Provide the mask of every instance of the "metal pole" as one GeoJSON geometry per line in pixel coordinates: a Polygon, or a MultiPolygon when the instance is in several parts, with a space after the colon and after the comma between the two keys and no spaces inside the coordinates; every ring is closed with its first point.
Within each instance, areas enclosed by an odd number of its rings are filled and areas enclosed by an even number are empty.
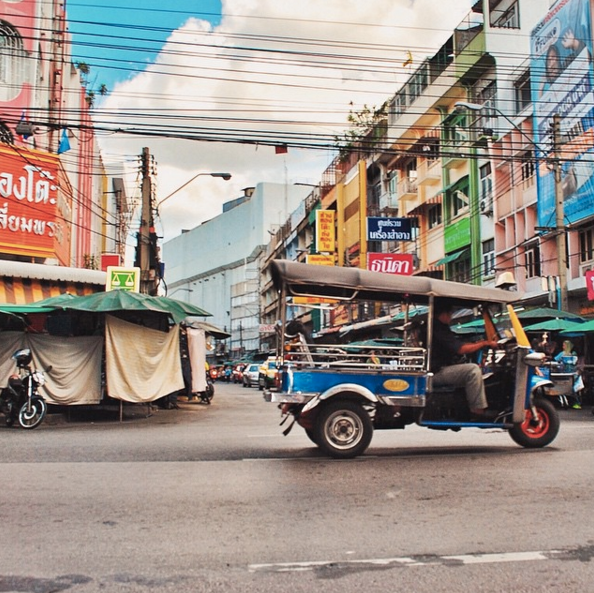
{"type": "Polygon", "coordinates": [[[552,124],[553,128],[553,161],[555,186],[556,237],[557,259],[559,290],[559,296],[558,309],[565,311],[568,309],[567,279],[567,250],[566,235],[564,221],[564,200],[562,184],[562,171],[561,167],[559,146],[560,142],[560,120],[559,115],[554,115],[552,124]]]}

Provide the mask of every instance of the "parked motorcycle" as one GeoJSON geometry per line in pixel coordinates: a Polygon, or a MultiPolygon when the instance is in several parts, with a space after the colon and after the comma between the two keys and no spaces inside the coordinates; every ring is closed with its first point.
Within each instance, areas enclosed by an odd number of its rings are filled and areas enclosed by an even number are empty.
{"type": "Polygon", "coordinates": [[[209,373],[207,371],[206,376],[206,390],[198,393],[200,399],[203,403],[210,404],[212,399],[214,395],[214,383],[211,378],[209,373]]]}
{"type": "MultiPolygon", "coordinates": [[[[11,358],[15,360],[17,365],[17,373],[11,375],[8,380],[8,385],[0,391],[0,410],[5,416],[5,422],[7,426],[12,426],[17,419],[22,428],[31,429],[36,428],[43,420],[47,412],[47,404],[37,389],[45,383],[45,377],[43,372],[31,368],[32,357],[30,349],[20,349],[13,354],[11,358]]],[[[51,371],[51,367],[45,370],[51,371]]]]}

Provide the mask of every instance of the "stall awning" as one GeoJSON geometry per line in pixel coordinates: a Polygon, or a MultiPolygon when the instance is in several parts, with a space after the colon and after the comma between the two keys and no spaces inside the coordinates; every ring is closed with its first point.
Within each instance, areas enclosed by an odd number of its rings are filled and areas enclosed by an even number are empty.
{"type": "Polygon", "coordinates": [[[19,304],[26,304],[62,294],[68,292],[75,295],[84,295],[105,290],[106,273],[101,271],[58,266],[9,261],[0,261],[0,303],[19,304]]]}
{"type": "Polygon", "coordinates": [[[433,264],[435,266],[440,266],[456,261],[461,258],[468,256],[470,252],[469,249],[464,249],[447,255],[433,264]]]}
{"type": "Polygon", "coordinates": [[[17,304],[22,305],[38,301],[68,292],[72,294],[81,295],[91,294],[99,288],[90,286],[81,283],[59,282],[54,281],[25,278],[0,277],[0,303],[17,304]]]}

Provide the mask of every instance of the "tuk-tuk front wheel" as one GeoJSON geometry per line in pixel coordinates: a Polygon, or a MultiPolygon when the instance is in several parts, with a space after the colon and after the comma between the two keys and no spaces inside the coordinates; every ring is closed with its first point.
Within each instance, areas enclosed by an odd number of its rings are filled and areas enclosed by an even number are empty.
{"type": "Polygon", "coordinates": [[[524,421],[518,424],[514,425],[510,432],[511,438],[518,444],[527,448],[540,448],[548,445],[555,439],[558,433],[560,425],[559,415],[552,402],[542,398],[537,398],[534,402],[535,417],[532,409],[526,410],[524,421]]]}
{"type": "Polygon", "coordinates": [[[319,411],[313,431],[312,439],[320,448],[323,452],[334,458],[343,459],[353,458],[364,453],[371,441],[373,434],[373,425],[369,415],[360,404],[352,401],[345,400],[331,402],[319,411]]]}

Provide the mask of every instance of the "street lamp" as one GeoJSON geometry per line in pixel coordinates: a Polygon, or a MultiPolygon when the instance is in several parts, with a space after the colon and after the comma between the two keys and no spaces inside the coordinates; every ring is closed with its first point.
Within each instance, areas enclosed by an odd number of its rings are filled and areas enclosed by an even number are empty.
{"type": "MultiPolygon", "coordinates": [[[[562,180],[562,171],[558,154],[559,136],[559,116],[554,114],[552,125],[553,136],[552,149],[552,157],[548,156],[543,157],[546,163],[550,164],[554,172],[555,186],[555,205],[556,223],[555,227],[556,235],[557,262],[559,285],[559,296],[558,309],[567,310],[568,306],[567,283],[567,273],[566,252],[567,248],[564,221],[564,210],[562,180]]],[[[499,109],[493,106],[487,106],[463,101],[455,102],[454,108],[457,112],[466,109],[473,111],[481,111],[485,109],[490,109],[501,115],[515,129],[522,134],[536,150],[535,156],[544,152],[515,122],[499,109]]]]}
{"type": "Polygon", "coordinates": [[[210,172],[206,173],[199,173],[195,175],[189,180],[168,195],[164,198],[157,204],[157,208],[161,206],[167,200],[191,183],[200,176],[209,176],[214,177],[221,178],[226,181],[230,180],[232,176],[230,173],[224,172],[210,172]]]}

